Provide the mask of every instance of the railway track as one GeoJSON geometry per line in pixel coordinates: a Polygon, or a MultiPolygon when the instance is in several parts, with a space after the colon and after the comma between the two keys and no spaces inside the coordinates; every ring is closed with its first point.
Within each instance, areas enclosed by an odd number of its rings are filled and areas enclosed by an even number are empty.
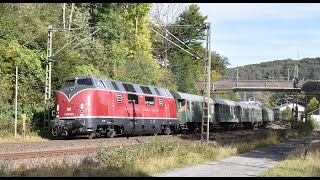
{"type": "MultiPolygon", "coordinates": [[[[57,150],[42,151],[32,152],[26,152],[16,153],[0,154],[0,160],[15,160],[20,159],[39,158],[46,158],[56,156],[76,155],[79,154],[86,154],[95,153],[97,148],[95,147],[91,148],[81,148],[77,149],[57,150]]],[[[114,146],[108,146],[108,150],[109,148],[111,150],[121,146],[123,147],[127,147],[132,146],[134,145],[118,145],[114,146]]]]}
{"type": "Polygon", "coordinates": [[[13,160],[19,159],[38,158],[55,156],[72,155],[86,153],[94,153],[96,150],[96,148],[81,148],[83,149],[78,149],[60,150],[45,151],[31,152],[26,152],[16,153],[0,154],[0,160],[13,160]]]}

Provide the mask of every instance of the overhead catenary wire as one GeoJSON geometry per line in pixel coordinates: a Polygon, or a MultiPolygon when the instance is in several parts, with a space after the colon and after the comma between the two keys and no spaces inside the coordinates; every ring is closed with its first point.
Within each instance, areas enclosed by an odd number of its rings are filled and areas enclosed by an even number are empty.
{"type": "Polygon", "coordinates": [[[83,39],[72,48],[64,54],[62,56],[58,57],[57,58],[53,57],[53,61],[55,62],[62,58],[66,55],[71,51],[73,50],[85,40],[90,37],[94,34],[98,32],[101,28],[98,29],[92,33],[87,37],[83,39]]]}
{"type": "Polygon", "coordinates": [[[167,38],[167,37],[164,36],[160,33],[153,29],[154,28],[149,27],[149,29],[150,29],[162,37],[176,46],[190,55],[196,58],[198,60],[203,58],[201,57],[199,57],[195,55],[183,48],[167,38]]]}
{"type": "MultiPolygon", "coordinates": [[[[73,39],[73,40],[66,44],[60,49],[55,53],[54,54],[54,55],[58,54],[61,50],[65,48],[76,40],[87,31],[83,31],[83,32],[73,39]]],[[[85,27],[84,29],[86,29],[85,27]]]]}
{"type": "Polygon", "coordinates": [[[179,39],[170,32],[165,28],[163,28],[164,30],[177,40],[185,46],[192,51],[193,51],[193,53],[197,55],[197,56],[203,58],[201,59],[205,59],[198,54],[191,48],[179,39]]]}

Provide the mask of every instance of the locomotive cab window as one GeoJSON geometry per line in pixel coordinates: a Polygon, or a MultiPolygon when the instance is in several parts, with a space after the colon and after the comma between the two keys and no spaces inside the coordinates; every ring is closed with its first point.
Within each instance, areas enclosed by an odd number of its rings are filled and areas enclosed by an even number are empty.
{"type": "Polygon", "coordinates": [[[93,84],[92,80],[90,78],[87,78],[83,79],[76,79],[76,85],[85,85],[92,86],[93,84]]]}
{"type": "Polygon", "coordinates": [[[155,104],[154,97],[147,97],[146,95],[145,100],[145,104],[148,105],[154,106],[155,104]]]}
{"type": "Polygon", "coordinates": [[[75,78],[73,79],[69,79],[65,80],[65,81],[62,87],[72,86],[77,85],[85,85],[92,86],[93,84],[92,80],[90,79],[92,78],[85,78],[79,79],[75,78]]]}
{"type": "Polygon", "coordinates": [[[128,94],[128,103],[133,104],[138,104],[138,96],[134,94],[128,94]]]}

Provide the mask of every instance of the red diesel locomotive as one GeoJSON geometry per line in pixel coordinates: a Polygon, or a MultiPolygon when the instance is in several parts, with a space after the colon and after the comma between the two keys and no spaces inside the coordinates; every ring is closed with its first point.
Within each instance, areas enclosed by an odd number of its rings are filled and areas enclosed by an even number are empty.
{"type": "Polygon", "coordinates": [[[110,137],[115,137],[116,135],[145,134],[169,134],[179,128],[179,124],[177,114],[177,108],[173,97],[168,89],[158,87],[148,86],[111,80],[107,80],[90,76],[80,76],[66,79],[65,83],[57,93],[55,106],[55,119],[50,122],[51,133],[55,136],[60,135],[70,136],[68,135],[85,134],[90,138],[103,136],[110,137]]]}

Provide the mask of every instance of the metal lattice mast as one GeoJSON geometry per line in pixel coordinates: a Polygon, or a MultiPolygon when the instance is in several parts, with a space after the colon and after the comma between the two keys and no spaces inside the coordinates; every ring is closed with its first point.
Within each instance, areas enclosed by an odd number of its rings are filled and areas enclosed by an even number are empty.
{"type": "Polygon", "coordinates": [[[50,119],[50,112],[47,110],[49,110],[51,95],[51,69],[52,63],[50,60],[50,59],[52,55],[52,27],[50,24],[48,27],[48,35],[47,50],[46,69],[45,89],[45,97],[44,122],[44,130],[48,132],[48,128],[50,119]]]}
{"type": "MultiPolygon", "coordinates": [[[[45,99],[44,118],[44,130],[47,131],[49,130],[49,125],[51,117],[50,107],[51,103],[51,90],[52,92],[51,85],[51,77],[52,63],[60,58],[55,58],[56,60],[53,59],[55,55],[52,52],[52,42],[53,32],[58,32],[73,31],[82,29],[80,28],[72,28],[68,29],[62,28],[53,28],[51,24],[48,27],[48,35],[47,50],[46,67],[45,92],[45,99]]],[[[58,53],[80,37],[79,35],[79,37],[74,39],[55,53],[56,54],[58,53]]],[[[70,50],[67,52],[69,52],[76,47],[83,41],[88,38],[84,38],[70,50]]],[[[90,34],[89,38],[90,37],[99,30],[99,29],[94,32],[95,33],[90,34]]]]}
{"type": "Polygon", "coordinates": [[[293,76],[294,78],[298,78],[298,67],[299,66],[295,65],[294,70],[294,75],[293,76]]]}
{"type": "Polygon", "coordinates": [[[293,100],[293,109],[292,114],[293,112],[292,121],[292,125],[291,123],[292,128],[295,128],[296,122],[297,124],[298,114],[298,93],[297,95],[298,91],[297,90],[299,78],[298,80],[298,66],[296,65],[295,64],[293,77],[294,81],[293,85],[295,90],[295,103],[293,100]]]}
{"type": "Polygon", "coordinates": [[[209,143],[209,124],[211,116],[211,114],[210,109],[211,111],[210,104],[210,94],[211,88],[210,90],[210,86],[211,62],[211,54],[210,47],[211,41],[210,43],[211,35],[211,26],[210,22],[208,22],[206,27],[207,31],[206,47],[205,62],[205,67],[204,72],[205,70],[204,82],[203,101],[202,123],[201,130],[201,144],[203,141],[204,129],[206,126],[207,144],[209,143]]]}

